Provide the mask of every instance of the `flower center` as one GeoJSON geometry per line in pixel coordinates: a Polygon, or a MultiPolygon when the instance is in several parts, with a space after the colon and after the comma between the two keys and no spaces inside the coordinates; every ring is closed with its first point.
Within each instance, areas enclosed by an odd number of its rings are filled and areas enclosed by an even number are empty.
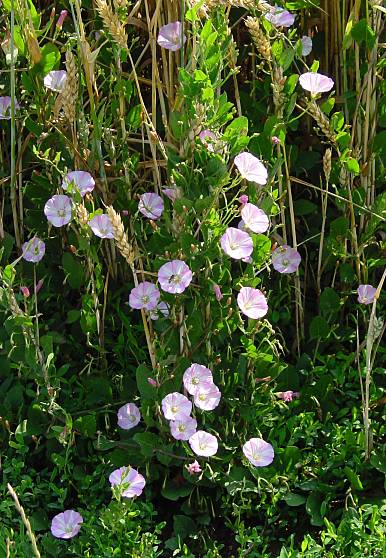
{"type": "Polygon", "coordinates": [[[169,280],[170,283],[179,284],[181,281],[181,276],[176,274],[175,274],[171,276],[169,280]]]}
{"type": "Polygon", "coordinates": [[[195,385],[199,385],[199,378],[197,377],[193,377],[191,381],[192,384],[195,385]]]}
{"type": "Polygon", "coordinates": [[[199,444],[199,449],[203,451],[204,450],[205,450],[207,446],[206,444],[202,442],[202,443],[199,444]]]}
{"type": "Polygon", "coordinates": [[[186,426],[184,424],[180,424],[178,428],[179,432],[184,432],[186,430],[186,426]]]}
{"type": "Polygon", "coordinates": [[[200,401],[205,401],[206,397],[206,394],[200,394],[198,398],[199,398],[200,401]]]}
{"type": "Polygon", "coordinates": [[[285,258],[282,260],[282,264],[285,266],[288,266],[290,262],[289,261],[289,260],[285,258]]]}
{"type": "Polygon", "coordinates": [[[128,420],[131,422],[135,422],[136,418],[135,416],[131,414],[131,415],[128,416],[128,420]]]}
{"type": "Polygon", "coordinates": [[[39,248],[37,245],[33,250],[35,255],[39,255],[39,248]]]}
{"type": "Polygon", "coordinates": [[[58,217],[62,218],[65,217],[65,210],[63,209],[61,209],[57,211],[58,217]]]}
{"type": "Polygon", "coordinates": [[[145,304],[146,304],[150,301],[150,297],[148,295],[144,295],[142,298],[142,302],[145,304]]]}
{"type": "Polygon", "coordinates": [[[178,406],[173,406],[172,405],[171,410],[173,413],[177,413],[178,411],[178,406]]]}
{"type": "Polygon", "coordinates": [[[232,250],[234,250],[238,249],[238,244],[233,242],[230,242],[230,249],[232,250]]]}

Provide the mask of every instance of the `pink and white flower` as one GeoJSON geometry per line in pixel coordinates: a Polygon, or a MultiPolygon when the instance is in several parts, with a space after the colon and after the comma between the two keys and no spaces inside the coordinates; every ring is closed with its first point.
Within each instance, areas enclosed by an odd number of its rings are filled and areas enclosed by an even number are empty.
{"type": "Polygon", "coordinates": [[[79,190],[81,196],[84,197],[87,193],[92,192],[95,186],[95,181],[91,175],[91,174],[86,171],[70,171],[62,181],[62,187],[66,192],[69,188],[71,192],[74,187],[79,190]]]}
{"type": "Polygon", "coordinates": [[[182,197],[180,189],[176,187],[172,188],[166,188],[162,189],[162,193],[168,197],[173,204],[177,199],[178,199],[182,197]]]}
{"type": "Polygon", "coordinates": [[[257,467],[261,467],[270,465],[274,458],[274,451],[272,445],[266,442],[260,438],[252,438],[244,444],[242,450],[245,456],[251,464],[257,467]]]}
{"type": "Polygon", "coordinates": [[[217,139],[217,137],[215,133],[210,130],[206,129],[202,131],[201,131],[199,135],[200,140],[209,152],[214,152],[214,143],[217,139]]]}
{"type": "Polygon", "coordinates": [[[186,396],[177,392],[173,392],[164,397],[162,401],[162,408],[164,416],[167,420],[173,420],[173,421],[186,419],[187,416],[190,416],[192,409],[192,404],[186,396]]]}
{"type": "Polygon", "coordinates": [[[45,243],[37,237],[33,237],[32,239],[26,242],[22,246],[22,256],[26,261],[34,263],[38,263],[43,257],[45,253],[45,243]]]}
{"type": "Polygon", "coordinates": [[[242,313],[250,318],[254,319],[258,319],[266,315],[268,311],[268,306],[266,298],[262,292],[258,289],[253,288],[249,287],[242,287],[237,297],[237,303],[242,313]]]}
{"type": "MultiPolygon", "coordinates": [[[[11,97],[9,96],[0,96],[0,120],[7,120],[11,119],[11,97]]],[[[20,106],[16,99],[15,100],[15,111],[20,108],[20,106]]]]}
{"type": "Polygon", "coordinates": [[[189,286],[192,280],[192,272],[185,262],[181,260],[173,260],[161,266],[158,272],[158,280],[163,291],[173,294],[180,294],[189,286]]]}
{"type": "Polygon", "coordinates": [[[139,283],[139,285],[131,290],[129,297],[129,304],[131,308],[135,309],[139,309],[154,310],[157,306],[160,296],[160,292],[156,286],[152,283],[146,281],[139,283]]]}
{"type": "Polygon", "coordinates": [[[44,213],[48,220],[53,226],[57,227],[61,227],[67,224],[71,221],[72,215],[72,201],[68,196],[64,195],[54,195],[47,201],[44,207],[44,213]]]}
{"type": "Polygon", "coordinates": [[[299,76],[299,83],[303,89],[310,92],[314,96],[320,93],[324,93],[330,91],[334,86],[334,81],[327,76],[314,72],[307,72],[299,76]]]}
{"type": "Polygon", "coordinates": [[[217,437],[203,430],[199,430],[194,434],[190,437],[189,442],[191,448],[194,453],[199,456],[209,457],[216,454],[218,450],[218,442],[217,437]]]}
{"type": "Polygon", "coordinates": [[[190,367],[186,369],[183,375],[183,383],[185,388],[190,395],[195,395],[199,388],[204,385],[213,384],[213,376],[211,370],[201,364],[193,363],[190,367]]]}
{"type": "Polygon", "coordinates": [[[310,54],[312,51],[313,42],[312,44],[312,38],[307,36],[303,36],[301,39],[302,47],[302,56],[306,56],[310,54]]]}
{"type": "Polygon", "coordinates": [[[252,203],[247,203],[242,207],[241,212],[241,216],[245,227],[251,231],[255,233],[264,233],[269,227],[269,221],[268,217],[264,211],[260,209],[252,203]]]}
{"type": "Polygon", "coordinates": [[[291,13],[285,9],[279,6],[275,5],[268,10],[264,15],[265,19],[269,21],[273,25],[277,27],[291,27],[295,20],[295,15],[291,13]]]}
{"type": "Polygon", "coordinates": [[[82,516],[77,512],[73,510],[65,510],[65,511],[54,516],[51,523],[51,531],[52,535],[56,538],[65,539],[70,539],[77,535],[80,529],[83,522],[82,516]]]}
{"type": "Polygon", "coordinates": [[[222,248],[226,254],[234,259],[239,259],[248,258],[252,254],[253,250],[253,243],[252,239],[248,233],[233,227],[228,227],[223,236],[221,237],[220,242],[222,248]]]}
{"type": "Polygon", "coordinates": [[[266,168],[260,160],[249,152],[243,152],[235,157],[234,162],[242,177],[250,182],[254,182],[260,185],[265,185],[267,181],[268,177],[268,172],[266,168]]]}
{"type": "Polygon", "coordinates": [[[358,298],[358,302],[365,305],[372,304],[374,300],[376,292],[376,288],[369,284],[364,284],[359,286],[357,290],[358,298]]]}
{"type": "Polygon", "coordinates": [[[53,70],[48,73],[44,78],[44,85],[46,88],[56,92],[62,92],[64,87],[67,80],[67,72],[64,70],[59,70],[57,71],[53,70]]]}
{"type": "Polygon", "coordinates": [[[114,231],[113,226],[111,220],[109,216],[105,214],[98,214],[93,217],[88,223],[91,229],[95,235],[101,238],[106,239],[114,239],[114,231]]]}
{"type": "Polygon", "coordinates": [[[160,29],[157,41],[160,46],[168,50],[175,51],[179,50],[186,41],[186,37],[183,33],[182,23],[180,21],[176,21],[163,26],[160,29]]]}
{"type": "Polygon", "coordinates": [[[287,245],[283,245],[275,249],[272,255],[272,264],[275,270],[281,273],[287,274],[295,272],[298,268],[300,264],[301,260],[301,256],[297,250],[287,245]]]}
{"type": "Polygon", "coordinates": [[[140,200],[138,206],[139,211],[144,215],[150,219],[155,220],[159,219],[163,213],[164,207],[164,203],[162,198],[158,195],[154,193],[145,193],[140,196],[140,200]]]}
{"type": "Polygon", "coordinates": [[[202,470],[196,459],[195,461],[186,466],[189,473],[190,474],[197,474],[203,471],[202,470]]]}
{"type": "Polygon", "coordinates": [[[280,392],[276,392],[277,397],[278,397],[284,401],[286,402],[290,402],[294,399],[293,398],[299,397],[299,392],[295,392],[291,390],[286,390],[288,391],[280,392]]]}
{"type": "Polygon", "coordinates": [[[146,483],[145,478],[135,469],[129,466],[130,467],[122,467],[113,471],[109,476],[109,481],[112,487],[118,487],[121,491],[121,496],[129,498],[132,498],[136,496],[140,496],[146,483]]]}
{"type": "Polygon", "coordinates": [[[187,441],[197,430],[197,422],[193,417],[187,416],[182,419],[170,421],[170,425],[171,433],[174,438],[178,440],[182,440],[187,441]]]}
{"type": "Polygon", "coordinates": [[[117,413],[118,421],[118,426],[124,430],[128,430],[133,428],[141,421],[141,416],[139,408],[133,403],[128,403],[119,408],[117,413]]]}
{"type": "Polygon", "coordinates": [[[216,408],[219,404],[221,397],[221,393],[219,389],[215,384],[210,382],[200,384],[194,395],[194,402],[195,406],[203,410],[210,411],[216,408]]]}

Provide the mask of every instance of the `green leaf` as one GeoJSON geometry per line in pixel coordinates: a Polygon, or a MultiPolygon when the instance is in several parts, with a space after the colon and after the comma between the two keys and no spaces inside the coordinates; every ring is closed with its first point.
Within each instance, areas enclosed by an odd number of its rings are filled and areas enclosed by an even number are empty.
{"type": "Polygon", "coordinates": [[[178,485],[171,481],[168,481],[163,489],[162,488],[161,495],[165,498],[173,501],[177,501],[180,498],[188,496],[192,491],[194,487],[191,485],[178,485]]]}
{"type": "Polygon", "coordinates": [[[40,74],[44,76],[58,66],[61,58],[59,49],[55,45],[51,43],[46,43],[41,49],[41,53],[42,57],[39,63],[34,66],[33,71],[34,74],[40,74]]]}
{"type": "Polygon", "coordinates": [[[290,492],[288,493],[287,493],[284,499],[287,504],[292,507],[294,507],[302,505],[306,502],[306,497],[302,495],[290,492]]]}
{"type": "Polygon", "coordinates": [[[79,431],[82,435],[89,438],[93,438],[96,433],[96,419],[95,415],[86,415],[77,418],[74,423],[74,429],[79,431]]]}
{"type": "Polygon", "coordinates": [[[345,465],[344,470],[344,471],[351,485],[354,490],[363,490],[363,486],[359,477],[350,467],[346,466],[345,465]]]}
{"type": "Polygon", "coordinates": [[[311,339],[319,339],[319,338],[323,339],[327,338],[330,332],[330,328],[326,320],[321,316],[315,316],[312,320],[310,326],[310,335],[311,339]]]}
{"type": "Polygon", "coordinates": [[[197,529],[196,524],[190,517],[183,515],[174,515],[173,520],[173,531],[175,535],[179,537],[183,540],[190,535],[195,533],[196,529],[197,529]]]}
{"type": "Polygon", "coordinates": [[[68,252],[65,252],[62,257],[62,265],[67,277],[66,278],[70,287],[74,289],[79,290],[82,285],[84,281],[84,272],[83,268],[81,264],[73,255],[68,252]]]}
{"type": "Polygon", "coordinates": [[[148,377],[153,378],[153,374],[149,370],[144,363],[138,366],[136,373],[136,379],[138,390],[142,398],[152,400],[157,398],[157,389],[148,383],[148,377]]]}
{"type": "Polygon", "coordinates": [[[327,314],[332,313],[339,311],[340,307],[340,299],[338,295],[333,288],[327,287],[322,291],[320,299],[320,308],[322,312],[327,314]]]}
{"type": "Polygon", "coordinates": [[[358,161],[355,159],[350,157],[346,159],[344,163],[348,171],[352,173],[357,175],[360,174],[360,169],[358,161]]]}
{"type": "Polygon", "coordinates": [[[146,457],[151,457],[156,449],[159,448],[160,440],[159,436],[150,432],[141,432],[143,433],[138,433],[133,436],[133,439],[139,444],[142,455],[146,457]]]}
{"type": "Polygon", "coordinates": [[[368,24],[366,18],[362,18],[358,23],[354,25],[351,31],[351,35],[354,40],[355,41],[360,44],[364,42],[367,48],[373,48],[376,40],[376,36],[374,31],[368,24]]]}

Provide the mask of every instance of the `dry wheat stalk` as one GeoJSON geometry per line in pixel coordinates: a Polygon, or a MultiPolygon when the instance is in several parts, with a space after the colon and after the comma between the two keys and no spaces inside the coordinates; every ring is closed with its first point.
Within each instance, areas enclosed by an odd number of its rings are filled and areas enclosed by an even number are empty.
{"type": "Polygon", "coordinates": [[[104,25],[108,30],[116,44],[123,50],[127,50],[127,45],[128,39],[127,35],[125,31],[125,27],[120,20],[118,16],[112,9],[108,3],[104,0],[96,0],[97,9],[103,21],[104,25]]]}
{"type": "Polygon", "coordinates": [[[38,549],[35,536],[32,530],[30,522],[26,515],[24,510],[20,503],[20,502],[16,493],[12,486],[8,482],[7,487],[8,491],[14,501],[15,506],[20,515],[23,522],[26,528],[29,537],[31,542],[33,553],[36,558],[41,558],[41,555],[38,549]]]}
{"type": "Polygon", "coordinates": [[[327,148],[323,157],[323,167],[326,180],[326,182],[329,182],[329,180],[331,172],[331,164],[332,152],[330,148],[327,148]]]}
{"type": "Polygon", "coordinates": [[[133,248],[130,244],[121,219],[120,215],[116,212],[112,206],[107,206],[107,214],[110,218],[113,227],[114,237],[117,246],[120,252],[127,262],[132,268],[134,261],[135,257],[135,253],[133,248]]]}
{"type": "Polygon", "coordinates": [[[60,96],[61,103],[65,116],[70,123],[74,123],[76,118],[76,103],[78,95],[78,83],[77,68],[74,56],[71,51],[66,51],[66,62],[67,78],[62,92],[60,96]]]}
{"type": "Polygon", "coordinates": [[[270,61],[271,59],[271,46],[269,41],[265,34],[260,27],[258,18],[248,16],[246,20],[246,25],[254,42],[257,49],[260,54],[265,60],[270,61]]]}
{"type": "Polygon", "coordinates": [[[335,136],[330,124],[330,122],[326,115],[322,112],[320,108],[314,100],[307,107],[308,112],[311,116],[316,122],[319,128],[322,132],[331,142],[335,142],[335,136]]]}
{"type": "Polygon", "coordinates": [[[88,223],[89,215],[87,210],[83,204],[79,204],[76,208],[76,212],[79,223],[83,226],[86,226],[88,223]]]}

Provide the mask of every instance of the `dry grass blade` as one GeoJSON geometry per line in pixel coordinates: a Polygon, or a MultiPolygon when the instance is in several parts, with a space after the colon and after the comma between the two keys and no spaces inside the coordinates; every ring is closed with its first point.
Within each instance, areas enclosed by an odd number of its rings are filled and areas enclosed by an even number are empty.
{"type": "Polygon", "coordinates": [[[41,558],[41,555],[37,547],[36,539],[31,527],[30,521],[26,516],[23,508],[20,503],[17,495],[12,487],[8,482],[7,487],[9,493],[13,499],[17,510],[18,511],[25,526],[29,537],[31,542],[33,553],[36,558],[41,558]]]}

